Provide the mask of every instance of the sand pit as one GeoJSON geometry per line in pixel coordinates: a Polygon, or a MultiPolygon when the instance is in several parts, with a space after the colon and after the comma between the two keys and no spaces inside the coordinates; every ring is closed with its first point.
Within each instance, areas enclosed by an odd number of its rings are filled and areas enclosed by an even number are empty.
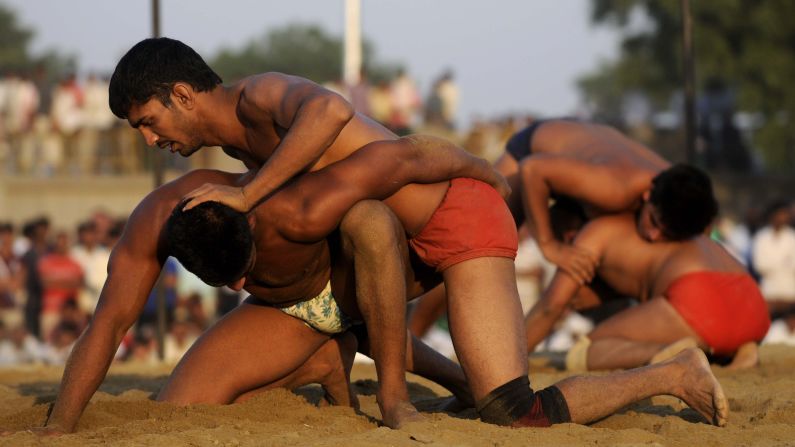
{"type": "MultiPolygon", "coordinates": [[[[453,415],[429,412],[450,393],[426,381],[412,377],[410,387],[412,398],[427,417],[427,422],[412,424],[408,429],[392,430],[377,426],[379,414],[375,400],[374,368],[358,364],[353,371],[362,408],[359,414],[348,408],[315,406],[321,396],[318,387],[305,387],[294,393],[283,390],[268,392],[240,405],[179,407],[154,402],[149,398],[163,383],[169,371],[167,367],[156,368],[128,365],[115,366],[82,418],[76,434],[45,440],[23,431],[0,439],[0,445],[16,446],[37,445],[71,446],[112,445],[214,446],[271,445],[369,446],[378,445],[413,446],[428,444],[440,446],[475,445],[546,445],[569,446],[639,445],[684,446],[795,446],[795,348],[768,345],[762,349],[762,365],[757,369],[732,373],[716,366],[715,371],[729,398],[731,409],[728,427],[718,428],[699,422],[699,416],[671,397],[644,402],[590,426],[566,424],[547,429],[506,429],[479,423],[472,409],[453,415]]],[[[50,402],[54,399],[61,373],[60,369],[39,367],[0,370],[0,430],[21,430],[43,423],[50,402]]],[[[532,371],[530,380],[538,388],[563,378],[566,374],[548,371],[532,371]]]]}

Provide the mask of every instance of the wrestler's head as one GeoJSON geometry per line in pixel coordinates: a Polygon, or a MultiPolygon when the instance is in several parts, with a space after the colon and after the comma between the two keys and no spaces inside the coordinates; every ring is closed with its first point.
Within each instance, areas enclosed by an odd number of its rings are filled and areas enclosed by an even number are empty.
{"type": "Polygon", "coordinates": [[[246,215],[216,202],[206,202],[183,212],[184,200],[174,208],[166,224],[164,231],[168,254],[175,257],[185,268],[193,273],[206,283],[213,286],[228,286],[239,291],[244,285],[246,276],[253,268],[256,256],[250,223],[246,215]]]}
{"type": "Polygon", "coordinates": [[[581,205],[574,200],[565,196],[557,196],[553,205],[549,209],[550,222],[555,239],[566,244],[571,244],[579,231],[585,224],[587,220],[585,213],[581,205]]]}
{"type": "Polygon", "coordinates": [[[637,223],[638,233],[648,241],[681,241],[703,233],[717,215],[718,205],[714,196],[710,178],[702,171],[689,165],[677,164],[657,175],[652,181],[652,188],[644,193],[642,205],[637,214],[637,223]]]}
{"type": "Polygon", "coordinates": [[[109,88],[109,102],[112,112],[120,118],[127,119],[132,126],[140,131],[149,145],[157,145],[187,157],[204,145],[198,136],[200,127],[194,112],[197,94],[212,90],[223,81],[193,49],[179,41],[166,38],[144,39],[131,48],[119,61],[111,78],[109,88]]]}

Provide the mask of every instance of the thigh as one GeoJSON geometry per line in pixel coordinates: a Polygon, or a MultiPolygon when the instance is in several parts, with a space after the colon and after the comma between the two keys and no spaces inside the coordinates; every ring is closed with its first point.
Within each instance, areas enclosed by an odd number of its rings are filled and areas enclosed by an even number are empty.
{"type": "Polygon", "coordinates": [[[160,392],[158,399],[182,404],[197,403],[229,403],[242,393],[268,384],[286,376],[306,361],[329,337],[308,327],[301,321],[274,308],[243,303],[205,332],[190,349],[176,367],[164,388],[160,392]]]}
{"type": "Polygon", "coordinates": [[[700,337],[695,333],[664,297],[657,297],[646,302],[622,311],[599,324],[589,335],[590,340],[596,340],[606,338],[624,338],[642,342],[663,343],[670,343],[688,336],[700,341],[700,337]]]}

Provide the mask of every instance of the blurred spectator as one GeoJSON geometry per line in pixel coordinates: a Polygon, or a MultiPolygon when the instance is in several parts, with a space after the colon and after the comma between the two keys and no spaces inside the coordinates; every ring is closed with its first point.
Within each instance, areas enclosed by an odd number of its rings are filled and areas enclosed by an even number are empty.
{"type": "Polygon", "coordinates": [[[17,168],[26,173],[30,171],[33,164],[35,148],[31,132],[39,105],[40,97],[35,85],[27,75],[13,77],[7,91],[5,119],[6,133],[12,153],[16,161],[11,167],[12,172],[17,168]]]}
{"type": "Polygon", "coordinates": [[[10,331],[6,331],[4,323],[0,322],[2,329],[3,336],[0,340],[0,366],[11,366],[16,364],[37,363],[43,360],[43,347],[35,337],[29,334],[23,325],[18,325],[14,327],[10,331]]]}
{"type": "Polygon", "coordinates": [[[9,314],[17,314],[18,296],[22,286],[23,276],[22,267],[19,259],[13,254],[13,226],[9,223],[0,223],[0,321],[4,321],[9,314]]]}
{"type": "Polygon", "coordinates": [[[113,248],[120,238],[124,230],[126,223],[126,219],[117,219],[112,225],[109,229],[105,238],[102,244],[111,251],[113,248]]]}
{"type": "MultiPolygon", "coordinates": [[[[98,171],[97,161],[100,149],[104,147],[103,138],[107,138],[108,132],[117,120],[109,108],[109,101],[108,82],[99,78],[94,74],[90,74],[84,87],[83,124],[76,156],[80,173],[90,173],[98,171]]],[[[110,167],[104,167],[103,171],[107,171],[110,167]]]]}
{"type": "Polygon", "coordinates": [[[758,231],[753,240],[753,259],[754,267],[761,277],[760,289],[768,303],[773,319],[795,312],[795,257],[795,230],[790,226],[791,218],[789,211],[789,204],[784,201],[777,201],[770,206],[767,215],[767,226],[758,231]]]}
{"type": "Polygon", "coordinates": [[[177,288],[179,263],[174,257],[168,257],[162,269],[158,282],[150,294],[138,321],[137,331],[139,334],[143,331],[156,327],[157,321],[158,294],[162,292],[164,294],[166,306],[166,322],[168,326],[174,319],[174,312],[177,302],[177,288]]]}
{"type": "Polygon", "coordinates": [[[76,301],[79,293],[84,284],[84,273],[82,267],[70,256],[70,238],[66,232],[61,231],[56,234],[53,250],[39,260],[38,269],[43,289],[41,319],[41,332],[42,338],[47,339],[61,318],[61,312],[67,301],[76,301]]]}
{"type": "Polygon", "coordinates": [[[49,221],[45,216],[29,222],[23,227],[23,234],[28,240],[28,249],[22,257],[22,265],[24,274],[26,298],[25,307],[25,326],[28,332],[40,340],[42,336],[40,325],[40,318],[42,310],[43,288],[39,270],[39,261],[48,251],[47,239],[49,231],[49,221]]]}
{"type": "Polygon", "coordinates": [[[434,83],[432,90],[426,103],[426,124],[450,130],[455,129],[455,120],[460,96],[458,88],[453,80],[453,75],[452,71],[448,70],[434,83]]]}
{"type": "Polygon", "coordinates": [[[390,86],[391,101],[392,107],[391,115],[388,122],[388,127],[400,136],[410,134],[415,124],[416,116],[421,107],[421,102],[419,92],[413,79],[409,77],[405,70],[401,68],[398,73],[397,77],[393,80],[390,86]]]}
{"type": "Polygon", "coordinates": [[[62,321],[52,330],[51,343],[45,346],[43,352],[44,352],[43,359],[47,364],[56,365],[64,365],[76,341],[80,335],[81,331],[77,324],[70,321],[62,321]]]}
{"type": "Polygon", "coordinates": [[[182,307],[189,312],[188,318],[197,317],[193,321],[199,325],[202,329],[208,326],[211,322],[207,315],[215,315],[217,295],[216,288],[208,285],[191,272],[186,269],[177,261],[178,266],[177,271],[177,295],[179,298],[178,307],[182,307]]]}
{"type": "Polygon", "coordinates": [[[375,87],[370,90],[369,99],[369,104],[371,112],[371,118],[388,127],[392,108],[392,100],[389,89],[389,84],[385,81],[380,81],[375,87]]]}
{"type": "Polygon", "coordinates": [[[53,147],[51,156],[48,164],[56,171],[60,171],[64,168],[63,164],[65,159],[74,160],[76,153],[76,137],[83,123],[83,93],[78,85],[74,74],[70,74],[63,79],[54,92],[50,111],[53,129],[60,137],[61,148],[53,147]]]}
{"type": "Polygon", "coordinates": [[[72,258],[82,267],[85,277],[85,286],[78,297],[81,310],[89,313],[93,313],[106,278],[110,251],[100,244],[100,234],[94,221],[87,221],[80,224],[77,231],[78,243],[72,250],[72,258]]]}
{"type": "Polygon", "coordinates": [[[176,320],[173,324],[171,330],[167,335],[164,341],[164,360],[170,362],[178,362],[199,336],[200,331],[194,324],[189,321],[181,320],[176,320]]]}
{"type": "Polygon", "coordinates": [[[365,70],[361,70],[359,81],[355,85],[349,86],[350,96],[350,101],[356,111],[357,112],[371,117],[370,96],[371,87],[365,70]]]}

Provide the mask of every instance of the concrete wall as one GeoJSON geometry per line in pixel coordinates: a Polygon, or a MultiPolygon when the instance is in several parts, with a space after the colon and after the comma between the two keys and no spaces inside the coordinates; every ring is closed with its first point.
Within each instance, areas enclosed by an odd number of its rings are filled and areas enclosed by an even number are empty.
{"type": "MultiPolygon", "coordinates": [[[[10,221],[17,225],[37,216],[45,215],[50,218],[54,228],[73,229],[80,222],[86,219],[96,210],[103,210],[116,217],[127,217],[143,198],[154,189],[154,178],[149,172],[139,174],[123,175],[62,176],[52,177],[0,176],[0,221],[10,221]]],[[[229,157],[216,148],[207,148],[190,159],[190,168],[209,168],[237,172],[245,170],[240,162],[229,157]]],[[[167,182],[181,174],[177,172],[167,172],[165,177],[167,182]]]]}

